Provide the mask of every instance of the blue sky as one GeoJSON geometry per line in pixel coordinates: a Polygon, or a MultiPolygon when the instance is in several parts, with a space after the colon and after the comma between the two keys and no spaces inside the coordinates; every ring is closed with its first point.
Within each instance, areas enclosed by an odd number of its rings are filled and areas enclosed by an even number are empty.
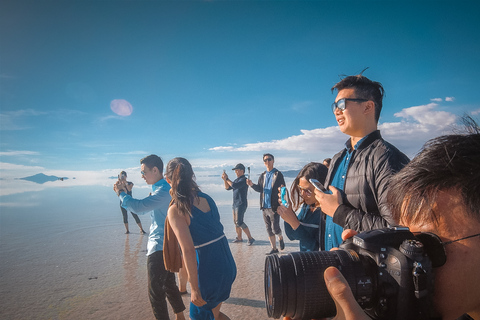
{"type": "Polygon", "coordinates": [[[476,1],[81,1],[43,1],[3,0],[0,5],[0,173],[4,180],[42,172],[73,177],[108,177],[126,168],[137,175],[140,158],[151,153],[159,154],[166,161],[176,156],[187,157],[199,170],[210,168],[216,172],[242,162],[259,172],[264,170],[261,155],[265,152],[276,154],[276,166],[283,170],[298,169],[309,161],[319,161],[339,151],[347,138],[338,129],[330,107],[335,98],[329,89],[344,75],[356,74],[369,67],[364,75],[383,84],[386,92],[379,126],[384,137],[412,157],[428,139],[450,131],[463,113],[479,118],[478,80],[480,73],[480,2],[476,1]],[[111,110],[111,101],[125,99],[131,106],[131,114],[123,117],[111,110]]]}

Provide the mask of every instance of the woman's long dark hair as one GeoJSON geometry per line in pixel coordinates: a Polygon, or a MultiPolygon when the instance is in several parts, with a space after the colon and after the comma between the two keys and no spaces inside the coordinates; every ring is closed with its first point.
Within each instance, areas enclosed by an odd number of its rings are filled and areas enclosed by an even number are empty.
{"type": "Polygon", "coordinates": [[[171,182],[171,188],[170,193],[172,197],[171,205],[175,203],[180,212],[185,215],[191,215],[191,208],[194,200],[200,190],[195,181],[195,176],[191,165],[185,158],[178,157],[169,161],[166,168],[166,176],[171,182]]]}
{"type": "Polygon", "coordinates": [[[316,179],[324,184],[328,170],[324,164],[313,162],[311,162],[303,167],[293,182],[291,186],[290,192],[290,196],[292,203],[292,210],[295,211],[304,203],[304,201],[300,194],[298,187],[300,178],[304,177],[307,181],[312,178],[316,179]]]}

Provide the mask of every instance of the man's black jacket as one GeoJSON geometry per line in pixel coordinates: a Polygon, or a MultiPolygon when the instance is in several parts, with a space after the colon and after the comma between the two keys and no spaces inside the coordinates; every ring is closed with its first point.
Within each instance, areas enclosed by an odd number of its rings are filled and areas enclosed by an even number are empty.
{"type": "MultiPolygon", "coordinates": [[[[333,218],[334,222],[346,229],[353,229],[359,232],[386,227],[390,225],[396,225],[392,218],[391,213],[386,202],[387,189],[391,177],[409,162],[409,158],[395,147],[382,138],[378,129],[367,136],[353,153],[349,165],[342,195],[343,204],[338,207],[333,218]]],[[[340,161],[348,149],[344,149],[333,157],[326,179],[327,187],[331,183],[340,161]]],[[[346,144],[351,150],[350,140],[346,144]]]]}

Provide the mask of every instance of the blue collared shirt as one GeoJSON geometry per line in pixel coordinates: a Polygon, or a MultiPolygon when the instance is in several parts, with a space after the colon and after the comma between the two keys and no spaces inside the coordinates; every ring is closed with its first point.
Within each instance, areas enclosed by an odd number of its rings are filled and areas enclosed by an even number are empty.
{"type": "MultiPolygon", "coordinates": [[[[353,151],[357,149],[360,144],[365,140],[366,136],[357,142],[357,143],[352,150],[350,143],[350,139],[346,145],[346,151],[342,158],[337,161],[340,161],[332,180],[331,185],[336,188],[342,191],[344,190],[347,173],[348,169],[353,153],[353,151]]],[[[332,217],[327,215],[326,219],[325,236],[325,250],[329,250],[340,245],[342,241],[341,235],[344,228],[334,223],[332,217]]]]}
{"type": "Polygon", "coordinates": [[[141,215],[150,212],[151,218],[151,223],[149,237],[147,245],[147,255],[150,255],[155,252],[163,250],[164,227],[171,198],[169,191],[171,187],[164,178],[152,185],[152,192],[150,196],[141,200],[135,199],[123,192],[118,196],[122,202],[122,207],[130,211],[141,215]]]}
{"type": "Polygon", "coordinates": [[[272,208],[271,201],[271,197],[273,185],[273,179],[274,173],[278,170],[274,168],[270,171],[267,171],[265,175],[264,188],[263,192],[264,194],[264,201],[263,208],[272,208]]]}

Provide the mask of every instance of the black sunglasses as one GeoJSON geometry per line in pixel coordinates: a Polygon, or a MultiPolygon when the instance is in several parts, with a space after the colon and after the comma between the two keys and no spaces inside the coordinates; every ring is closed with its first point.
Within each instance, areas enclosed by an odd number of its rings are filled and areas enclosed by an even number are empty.
{"type": "Polygon", "coordinates": [[[336,102],[332,103],[331,107],[333,112],[338,108],[339,110],[344,111],[346,108],[346,101],[364,102],[369,101],[368,99],[364,99],[348,98],[345,98],[341,99],[336,102]]]}

